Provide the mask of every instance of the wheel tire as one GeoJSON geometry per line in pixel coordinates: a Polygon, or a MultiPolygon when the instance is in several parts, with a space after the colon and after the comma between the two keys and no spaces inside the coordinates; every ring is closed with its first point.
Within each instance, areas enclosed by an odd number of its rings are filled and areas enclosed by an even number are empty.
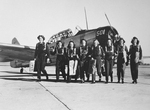
{"type": "Polygon", "coordinates": [[[23,68],[21,68],[20,71],[20,73],[23,73],[23,68]]]}

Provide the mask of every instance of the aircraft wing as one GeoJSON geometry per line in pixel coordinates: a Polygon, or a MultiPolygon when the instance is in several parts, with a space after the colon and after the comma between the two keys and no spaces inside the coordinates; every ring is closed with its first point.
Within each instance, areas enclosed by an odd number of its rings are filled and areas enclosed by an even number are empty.
{"type": "Polygon", "coordinates": [[[24,61],[29,61],[34,59],[34,55],[35,47],[31,47],[22,45],[8,44],[4,43],[0,43],[0,60],[1,62],[5,62],[17,60],[24,61]]]}

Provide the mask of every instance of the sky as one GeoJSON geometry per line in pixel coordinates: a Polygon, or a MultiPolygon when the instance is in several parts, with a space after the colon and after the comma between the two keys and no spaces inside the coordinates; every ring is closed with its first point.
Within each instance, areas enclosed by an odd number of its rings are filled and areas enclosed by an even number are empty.
{"type": "Polygon", "coordinates": [[[50,37],[55,34],[61,31],[65,30],[69,28],[75,33],[76,32],[75,27],[78,26],[82,28],[82,29],[86,29],[84,7],[86,8],[88,23],[89,29],[92,29],[100,27],[109,25],[109,24],[105,16],[105,12],[110,20],[112,26],[116,28],[119,33],[125,40],[128,47],[131,43],[131,39],[135,36],[140,40],[140,44],[142,48],[144,56],[150,56],[150,17],[150,0],[0,0],[0,32],[1,36],[0,38],[0,42],[5,43],[10,43],[15,36],[22,45],[35,46],[38,41],[37,36],[41,34],[45,36],[47,42],[50,37]]]}

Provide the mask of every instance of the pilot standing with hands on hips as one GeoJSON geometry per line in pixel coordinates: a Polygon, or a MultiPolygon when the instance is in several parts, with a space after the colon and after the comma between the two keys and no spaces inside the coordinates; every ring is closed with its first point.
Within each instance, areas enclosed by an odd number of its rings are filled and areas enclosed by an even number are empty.
{"type": "Polygon", "coordinates": [[[40,82],[41,80],[41,71],[42,71],[44,75],[45,75],[47,80],[48,80],[48,75],[45,69],[46,59],[46,54],[45,41],[44,43],[45,37],[43,35],[39,35],[37,38],[39,41],[36,45],[35,51],[34,58],[36,62],[36,67],[35,67],[37,71],[37,77],[39,80],[40,82]]]}

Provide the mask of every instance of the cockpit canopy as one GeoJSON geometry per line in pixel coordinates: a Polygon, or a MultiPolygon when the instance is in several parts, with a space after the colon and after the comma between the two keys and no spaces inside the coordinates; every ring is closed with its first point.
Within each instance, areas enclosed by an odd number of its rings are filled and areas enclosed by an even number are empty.
{"type": "Polygon", "coordinates": [[[51,37],[50,36],[49,43],[53,43],[63,39],[69,38],[69,37],[73,36],[73,31],[72,33],[71,29],[67,29],[67,30],[62,31],[56,34],[51,37]]]}

